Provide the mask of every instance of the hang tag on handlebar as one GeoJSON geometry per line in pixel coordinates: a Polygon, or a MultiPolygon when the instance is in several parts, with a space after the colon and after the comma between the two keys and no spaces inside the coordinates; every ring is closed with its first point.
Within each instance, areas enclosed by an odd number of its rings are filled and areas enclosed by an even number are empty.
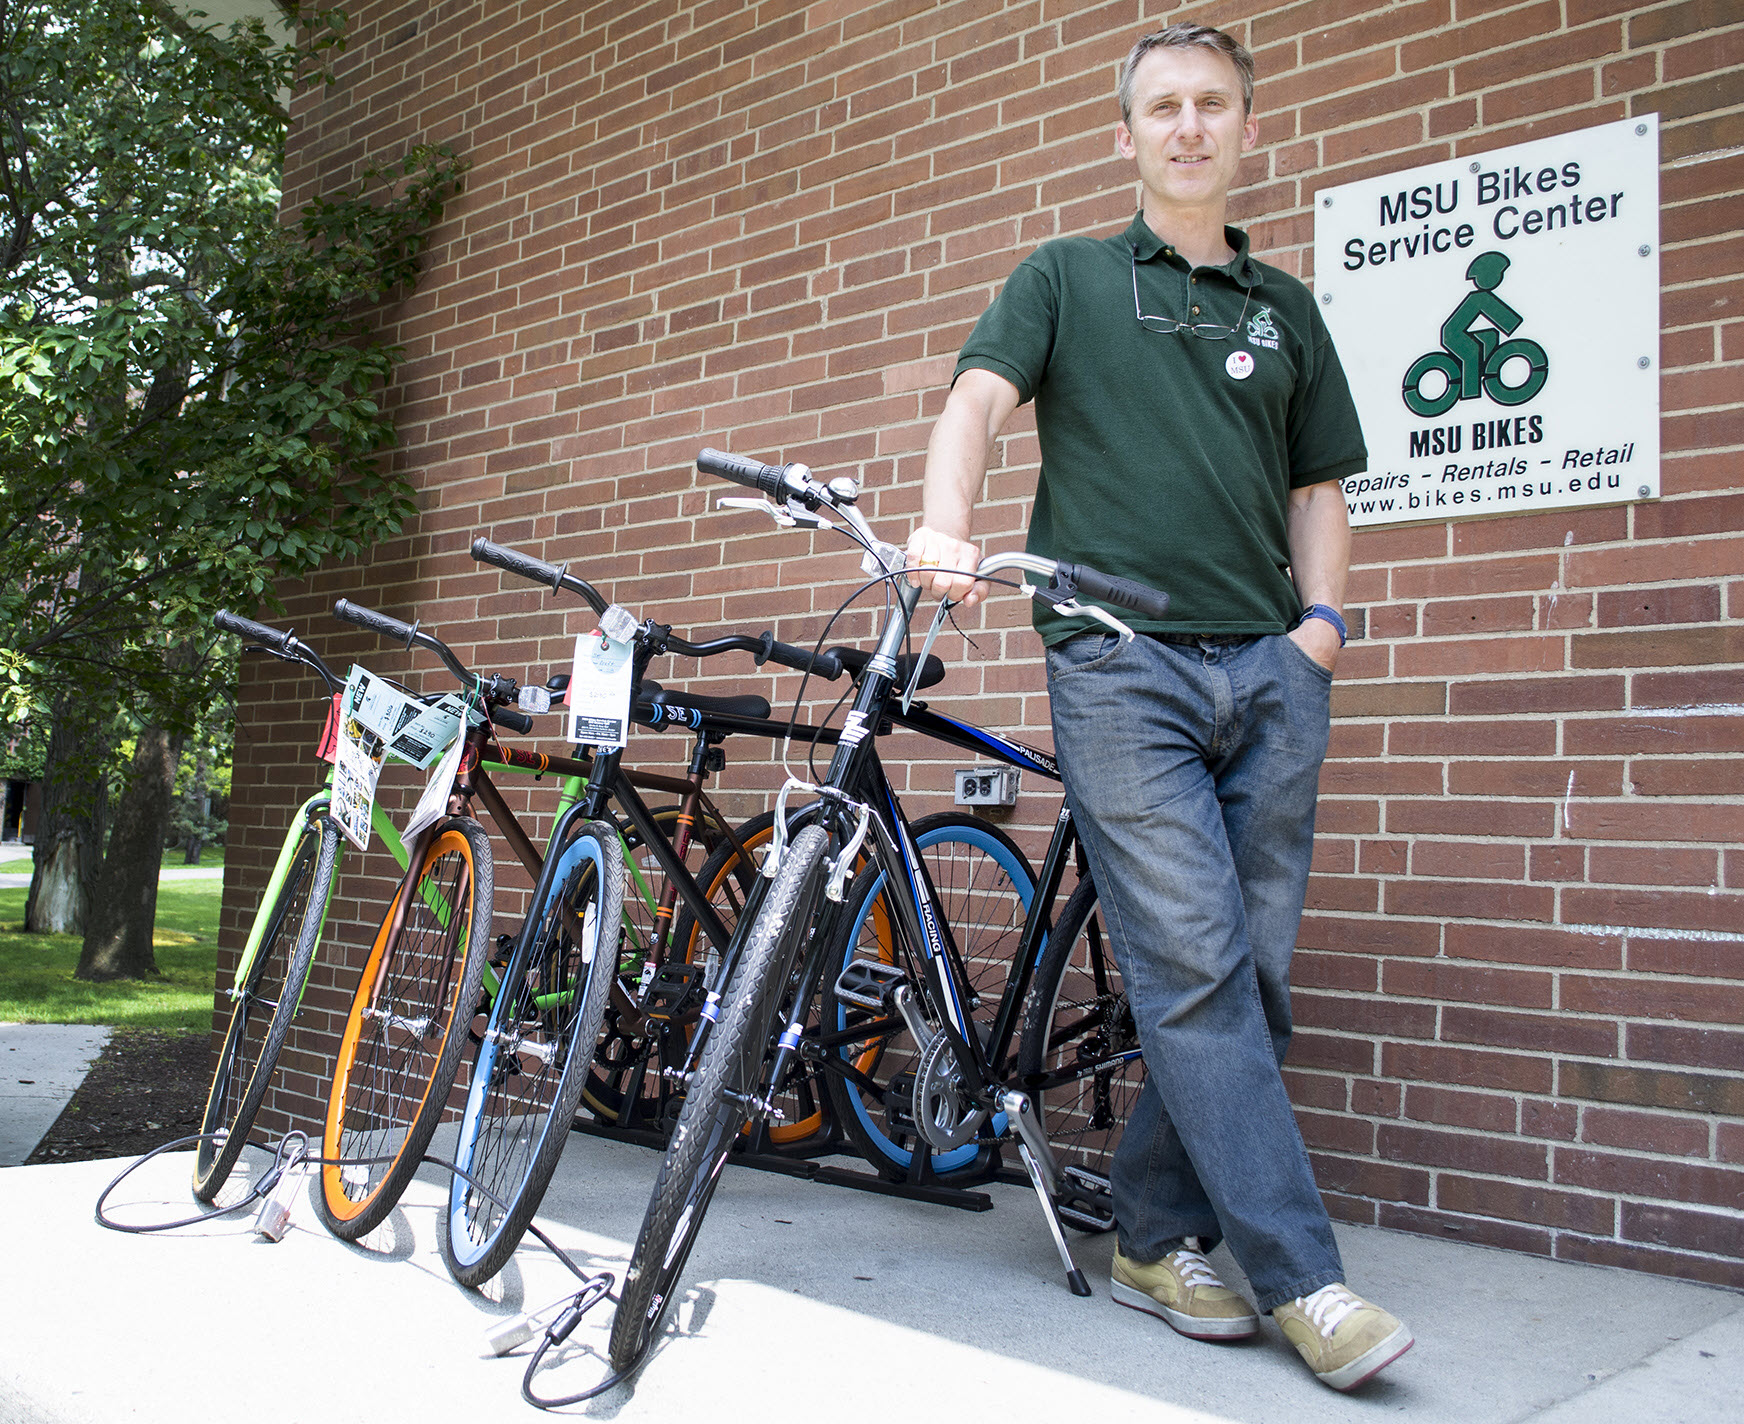
{"type": "Polygon", "coordinates": [[[569,741],[609,749],[626,747],[631,708],[633,644],[608,638],[604,639],[588,634],[576,638],[573,671],[566,695],[569,712],[569,741]]]}
{"type": "Polygon", "coordinates": [[[371,811],[382,759],[379,741],[356,719],[353,686],[348,686],[342,697],[335,755],[330,814],[342,833],[361,850],[368,851],[371,834],[371,811]],[[376,749],[373,753],[365,749],[364,739],[367,735],[376,749]]]}
{"type": "Polygon", "coordinates": [[[331,695],[326,719],[316,753],[318,760],[332,764],[336,761],[344,693],[343,689],[331,695]]]}
{"type": "Polygon", "coordinates": [[[450,793],[466,739],[462,736],[456,736],[451,740],[445,753],[436,764],[421,796],[402,832],[402,840],[408,844],[422,830],[438,821],[446,812],[450,793]]]}

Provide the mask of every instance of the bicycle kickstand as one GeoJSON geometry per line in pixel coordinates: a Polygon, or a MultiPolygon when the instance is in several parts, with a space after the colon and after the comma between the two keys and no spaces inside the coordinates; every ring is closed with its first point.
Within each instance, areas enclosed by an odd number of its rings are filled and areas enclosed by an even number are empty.
{"type": "Polygon", "coordinates": [[[1094,1294],[1084,1275],[1073,1260],[1050,1188],[1060,1177],[1051,1149],[1037,1121],[1028,1094],[1008,1089],[1001,1098],[1001,1106],[1009,1121],[1016,1124],[1019,1152],[1036,1192],[1062,1262],[1066,1270],[1068,1287],[1075,1296],[1088,1297],[1094,1294]]]}

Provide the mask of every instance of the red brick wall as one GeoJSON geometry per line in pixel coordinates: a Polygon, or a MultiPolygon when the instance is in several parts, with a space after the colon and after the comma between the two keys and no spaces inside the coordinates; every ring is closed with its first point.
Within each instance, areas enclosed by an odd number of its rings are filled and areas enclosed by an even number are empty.
{"type": "MultiPolygon", "coordinates": [[[[1341,663],[1314,882],[1297,965],[1299,1027],[1289,1078],[1327,1196],[1340,1217],[1744,1286],[1744,441],[1744,16],[1723,0],[1638,5],[1618,0],[1320,0],[1288,6],[901,0],[818,3],[361,3],[336,86],[299,95],[285,186],[293,204],[411,140],[451,141],[473,161],[413,295],[383,315],[409,355],[391,394],[420,513],[403,537],[290,597],[297,625],[391,673],[412,664],[323,618],[337,593],[424,618],[486,667],[542,672],[565,661],[580,615],[474,567],[464,550],[474,532],[576,565],[625,604],[694,631],[744,625],[808,639],[857,578],[853,557],[820,536],[777,535],[748,515],[714,516],[690,463],[704,443],[859,476],[874,526],[900,539],[917,507],[922,451],[959,343],[1016,259],[1048,236],[1118,228],[1135,204],[1131,173],[1111,152],[1114,68],[1135,33],[1182,16],[1228,25],[1257,51],[1262,148],[1246,164],[1236,212],[1268,259],[1311,280],[1312,198],[1319,187],[1655,110],[1662,124],[1663,498],[1652,504],[1361,533],[1349,597],[1366,632],[1341,663]]],[[[251,664],[238,749],[225,941],[232,946],[308,764],[301,749],[319,724],[312,682],[251,664]]],[[[1046,700],[1024,606],[995,600],[938,700],[1045,742],[1046,700]]],[[[390,863],[348,868],[307,1024],[297,1032],[276,1107],[307,1121],[327,1068],[346,969],[367,941],[390,863]]],[[[996,548],[1021,539],[1038,454],[1027,414],[1004,439],[977,531],[996,548]]],[[[780,777],[766,750],[742,747],[722,783],[748,811],[780,777]]],[[[925,807],[945,804],[954,755],[918,750],[907,780],[925,807]]],[[[1055,798],[1031,784],[1017,824],[1046,826],[1055,798]]],[[[740,663],[712,684],[792,692],[740,663]]]]}

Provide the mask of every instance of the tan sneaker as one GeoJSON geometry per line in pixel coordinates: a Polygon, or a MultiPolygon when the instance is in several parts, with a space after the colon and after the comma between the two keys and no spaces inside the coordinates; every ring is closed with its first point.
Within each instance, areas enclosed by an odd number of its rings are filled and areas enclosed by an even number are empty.
{"type": "Polygon", "coordinates": [[[1116,1248],[1111,1269],[1111,1294],[1116,1302],[1160,1317],[1177,1332],[1191,1338],[1212,1341],[1229,1341],[1251,1337],[1258,1329],[1258,1318],[1243,1298],[1224,1285],[1197,1248],[1197,1240],[1189,1237],[1187,1243],[1157,1263],[1133,1263],[1116,1248]]]}
{"type": "Polygon", "coordinates": [[[1332,1284],[1273,1309],[1272,1316],[1290,1342],[1321,1381],[1342,1392],[1354,1388],[1405,1353],[1415,1342],[1409,1328],[1391,1314],[1355,1295],[1342,1284],[1332,1284]]]}

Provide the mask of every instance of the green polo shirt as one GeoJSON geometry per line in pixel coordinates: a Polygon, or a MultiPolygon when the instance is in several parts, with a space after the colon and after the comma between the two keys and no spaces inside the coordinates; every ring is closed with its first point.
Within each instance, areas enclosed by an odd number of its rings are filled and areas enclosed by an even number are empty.
{"type": "MultiPolygon", "coordinates": [[[[1103,240],[1085,236],[1051,240],[1018,265],[963,347],[955,373],[979,367],[1004,377],[1035,404],[1042,460],[1027,549],[1042,556],[1077,561],[1160,588],[1171,595],[1170,617],[1159,622],[1114,610],[1141,631],[1258,634],[1283,632],[1297,621],[1302,606],[1288,573],[1287,491],[1361,472],[1368,462],[1348,384],[1312,296],[1299,280],[1251,257],[1246,233],[1225,228],[1236,258],[1223,267],[1193,267],[1151,232],[1140,215],[1124,233],[1103,240]],[[1146,315],[1237,327],[1226,341],[1149,330],[1134,316],[1134,251],[1139,305],[1146,315]]],[[[1035,603],[1035,625],[1049,644],[1086,629],[1084,620],[1062,620],[1035,603]]]]}

